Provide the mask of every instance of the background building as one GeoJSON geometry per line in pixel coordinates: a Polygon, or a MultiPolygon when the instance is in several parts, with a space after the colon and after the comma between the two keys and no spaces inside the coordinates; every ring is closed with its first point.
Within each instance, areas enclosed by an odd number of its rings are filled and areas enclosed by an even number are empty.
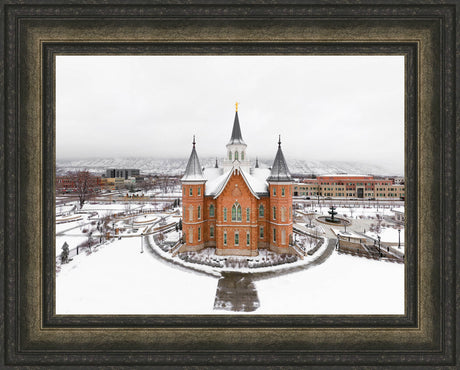
{"type": "Polygon", "coordinates": [[[105,177],[110,178],[124,178],[125,180],[131,177],[139,176],[140,174],[140,170],[138,169],[108,169],[107,168],[105,177]]]}
{"type": "Polygon", "coordinates": [[[326,176],[319,176],[315,179],[305,179],[302,183],[294,184],[294,196],[302,196],[313,197],[318,196],[327,197],[350,198],[379,198],[404,199],[405,189],[403,181],[399,180],[396,184],[394,179],[377,179],[372,176],[354,175],[330,175],[326,176]]]}

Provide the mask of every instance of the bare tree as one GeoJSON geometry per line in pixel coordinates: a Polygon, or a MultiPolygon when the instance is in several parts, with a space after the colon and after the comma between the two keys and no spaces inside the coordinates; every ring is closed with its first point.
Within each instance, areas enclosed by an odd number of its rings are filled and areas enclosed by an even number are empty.
{"type": "Polygon", "coordinates": [[[375,230],[375,231],[378,236],[381,232],[382,221],[383,221],[382,217],[378,214],[376,215],[377,219],[377,224],[375,230]]]}
{"type": "Polygon", "coordinates": [[[84,204],[94,193],[96,189],[97,183],[96,177],[86,170],[82,171],[77,171],[69,172],[68,175],[72,182],[74,186],[79,199],[80,208],[82,208],[84,204]]]}
{"type": "Polygon", "coordinates": [[[315,216],[315,214],[313,213],[307,213],[306,216],[307,220],[308,218],[309,223],[309,227],[312,227],[312,221],[314,220],[315,216]]]}

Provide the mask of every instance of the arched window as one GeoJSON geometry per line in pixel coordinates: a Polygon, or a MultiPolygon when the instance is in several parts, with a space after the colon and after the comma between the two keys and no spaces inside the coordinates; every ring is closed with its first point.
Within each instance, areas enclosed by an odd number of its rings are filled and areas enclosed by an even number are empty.
{"type": "Polygon", "coordinates": [[[281,207],[281,221],[284,222],[286,221],[285,212],[286,212],[285,207],[281,207]]]}
{"type": "Polygon", "coordinates": [[[210,226],[210,237],[213,238],[214,236],[214,226],[210,226]]]}
{"type": "Polygon", "coordinates": [[[189,221],[192,221],[193,219],[193,206],[190,206],[189,209],[189,221]]]}
{"type": "Polygon", "coordinates": [[[225,223],[227,220],[227,208],[223,208],[223,217],[225,223]]]}
{"type": "Polygon", "coordinates": [[[286,231],[283,229],[281,232],[281,243],[282,245],[286,244],[286,231]]]}
{"type": "Polygon", "coordinates": [[[276,207],[273,207],[273,220],[276,220],[276,207]]]}
{"type": "Polygon", "coordinates": [[[232,160],[232,154],[230,150],[228,153],[229,160],[232,160]]]}
{"type": "Polygon", "coordinates": [[[199,219],[201,219],[201,206],[198,206],[197,211],[198,220],[199,219]]]}
{"type": "Polygon", "coordinates": [[[198,230],[198,241],[201,241],[201,227],[199,227],[198,230]]]}
{"type": "Polygon", "coordinates": [[[189,243],[193,243],[193,230],[191,227],[189,230],[189,243]]]}
{"type": "Polygon", "coordinates": [[[241,154],[241,160],[244,160],[244,151],[242,151],[241,154]]]}
{"type": "Polygon", "coordinates": [[[260,205],[259,208],[259,217],[264,217],[264,209],[263,205],[260,205]]]}
{"type": "Polygon", "coordinates": [[[235,246],[238,246],[239,244],[239,233],[237,230],[234,235],[234,242],[235,246]]]}
{"type": "Polygon", "coordinates": [[[242,221],[242,213],[241,206],[237,203],[235,203],[232,207],[232,221],[236,221],[238,222],[242,221]]]}
{"type": "Polygon", "coordinates": [[[238,160],[238,153],[239,152],[235,151],[235,160],[238,160]]]}
{"type": "Polygon", "coordinates": [[[215,208],[213,204],[211,204],[209,208],[209,217],[215,217],[215,208]]]}

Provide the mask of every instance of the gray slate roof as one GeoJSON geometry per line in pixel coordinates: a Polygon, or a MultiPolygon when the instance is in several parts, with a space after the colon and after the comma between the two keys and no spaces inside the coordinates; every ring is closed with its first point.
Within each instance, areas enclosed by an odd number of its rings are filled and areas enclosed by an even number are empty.
{"type": "Polygon", "coordinates": [[[277,143],[279,144],[277,153],[272,167],[270,176],[267,179],[268,182],[287,182],[292,181],[291,175],[286,163],[281,147],[281,140],[277,143]]]}
{"type": "Polygon", "coordinates": [[[206,180],[203,174],[202,170],[195,147],[195,139],[193,142],[193,148],[189,159],[186,168],[185,173],[181,180],[182,181],[206,181],[206,180]]]}
{"type": "Polygon", "coordinates": [[[228,144],[245,144],[245,143],[242,137],[239,121],[238,114],[238,112],[235,112],[235,117],[232,131],[231,138],[228,144]]]}

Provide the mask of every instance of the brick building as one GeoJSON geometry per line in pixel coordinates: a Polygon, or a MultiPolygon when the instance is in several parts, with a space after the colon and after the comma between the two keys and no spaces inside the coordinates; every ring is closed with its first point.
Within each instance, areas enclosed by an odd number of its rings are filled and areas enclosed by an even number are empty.
{"type": "Polygon", "coordinates": [[[259,168],[257,160],[254,167],[246,154],[247,145],[242,138],[238,113],[236,110],[230,142],[226,145],[227,153],[222,169],[218,167],[217,162],[215,167],[202,170],[196,150],[194,138],[192,151],[182,180],[183,229],[187,251],[198,250],[208,247],[215,247],[217,255],[232,255],[257,256],[259,248],[266,248],[279,253],[294,253],[291,246],[293,221],[292,208],[293,182],[282,151],[280,139],[272,169],[259,168]]]}
{"type": "Polygon", "coordinates": [[[404,199],[405,190],[403,180],[396,184],[394,179],[377,179],[372,176],[354,175],[329,175],[327,176],[319,176],[315,179],[307,179],[300,183],[294,185],[294,196],[313,196],[348,198],[379,198],[400,199],[404,199]]]}
{"type": "MultiPolygon", "coordinates": [[[[76,191],[75,177],[77,173],[75,173],[72,175],[56,176],[56,190],[63,193],[72,192],[76,191]]],[[[90,175],[90,181],[88,186],[92,191],[101,190],[103,187],[103,182],[101,176],[90,175]]]]}

